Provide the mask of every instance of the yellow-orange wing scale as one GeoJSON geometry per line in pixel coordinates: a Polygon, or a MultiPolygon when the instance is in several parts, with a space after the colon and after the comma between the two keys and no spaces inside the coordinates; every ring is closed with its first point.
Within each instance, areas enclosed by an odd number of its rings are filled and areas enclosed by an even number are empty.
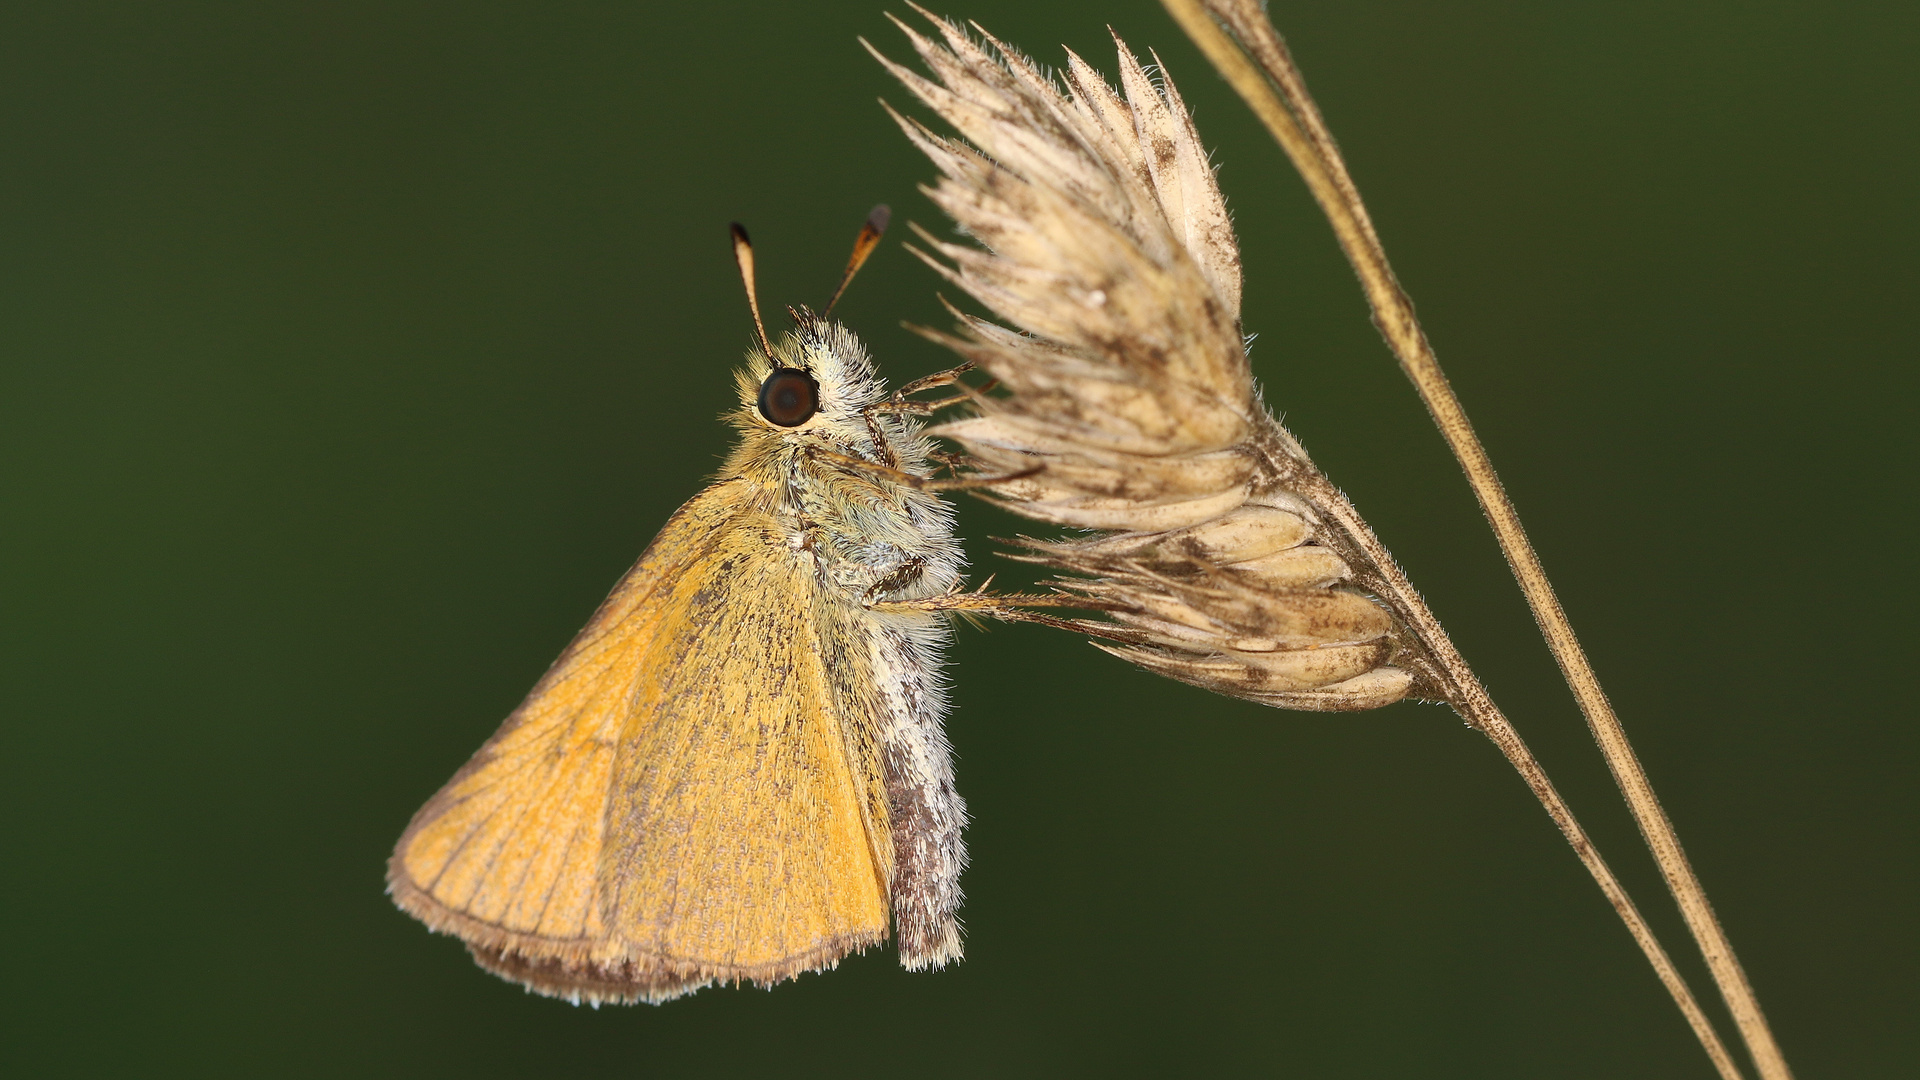
{"type": "Polygon", "coordinates": [[[753,485],[737,480],[718,483],[678,511],[581,633],[498,732],[412,820],[389,863],[389,888],[398,904],[434,929],[459,935],[483,966],[541,992],[580,1000],[664,1000],[715,981],[771,982],[822,967],[886,936],[891,854],[871,716],[842,716],[826,665],[828,653],[852,646],[823,624],[812,570],[752,499],[753,485]]]}

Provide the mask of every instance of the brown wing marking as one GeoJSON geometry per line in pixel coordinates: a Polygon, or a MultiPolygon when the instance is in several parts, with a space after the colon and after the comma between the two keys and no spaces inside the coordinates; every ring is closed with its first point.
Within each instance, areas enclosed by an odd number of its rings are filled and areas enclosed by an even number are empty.
{"type": "Polygon", "coordinates": [[[766,515],[745,505],[750,489],[737,481],[717,484],[679,510],[575,640],[499,731],[413,819],[389,864],[389,886],[397,904],[436,930],[460,935],[482,966],[538,991],[579,1000],[663,1000],[718,980],[771,981],[823,966],[886,935],[885,881],[873,845],[886,845],[885,802],[874,804],[870,740],[835,717],[814,622],[812,572],[790,554],[766,515]]]}

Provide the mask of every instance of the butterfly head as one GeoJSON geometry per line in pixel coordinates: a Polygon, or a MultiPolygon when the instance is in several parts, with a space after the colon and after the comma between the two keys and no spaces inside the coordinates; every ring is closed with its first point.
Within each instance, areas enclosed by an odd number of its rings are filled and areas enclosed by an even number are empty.
{"type": "Polygon", "coordinates": [[[779,432],[850,436],[866,432],[863,411],[883,396],[883,387],[859,338],[842,326],[803,309],[797,311],[795,328],[770,344],[770,349],[751,349],[744,368],[736,373],[741,407],[738,419],[742,427],[779,432]]]}
{"type": "Polygon", "coordinates": [[[891,465],[905,457],[922,458],[925,451],[916,438],[919,427],[898,414],[882,414],[873,409],[885,392],[864,347],[851,332],[827,318],[853,277],[877,245],[891,216],[885,204],[875,207],[863,225],[837,289],[819,315],[806,308],[789,308],[795,327],[777,341],[768,338],[758,305],[752,245],[743,226],[731,225],[733,244],[759,347],[748,353],[746,367],[736,374],[741,404],[731,418],[745,435],[743,451],[750,458],[823,445],[835,452],[891,465]]]}

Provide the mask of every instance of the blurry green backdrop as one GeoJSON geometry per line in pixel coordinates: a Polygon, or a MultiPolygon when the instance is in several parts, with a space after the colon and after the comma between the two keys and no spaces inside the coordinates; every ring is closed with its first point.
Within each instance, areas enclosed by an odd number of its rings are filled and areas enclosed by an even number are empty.
{"type": "MultiPolygon", "coordinates": [[[[1432,705],[1332,717],[1272,711],[1153,679],[1063,634],[1021,627],[962,632],[952,668],[961,788],[972,804],[968,961],[947,973],[906,975],[885,950],[771,991],[720,989],[662,1007],[584,1009],[522,994],[390,907],[382,862],[408,816],[491,732],[728,444],[719,415],[750,330],[724,239],[732,218],[754,230],[768,309],[823,300],[868,206],[944,228],[915,186],[931,174],[874,103],[906,100],[854,40],[907,52],[875,1],[814,3],[382,3],[23,3],[0,13],[0,273],[6,666],[4,1070],[11,1076],[921,1076],[1710,1077],[1704,1056],[1583,871],[1493,748],[1432,705]]],[[[1869,3],[1274,3],[1398,264],[1802,1077],[1920,1075],[1914,713],[1914,332],[1920,7],[1869,3]]],[[[1216,154],[1247,255],[1247,324],[1268,398],[1396,552],[1588,823],[1706,998],[1712,990],[1454,465],[1370,325],[1353,279],[1284,159],[1151,0],[1058,4],[981,0],[957,10],[1051,62],[1064,42],[1111,72],[1106,23],[1167,61],[1216,154]]],[[[899,322],[943,323],[933,276],[899,249],[897,229],[841,308],[897,381],[947,363],[899,322]]],[[[1015,520],[967,500],[962,525],[983,573],[1015,520]]]]}

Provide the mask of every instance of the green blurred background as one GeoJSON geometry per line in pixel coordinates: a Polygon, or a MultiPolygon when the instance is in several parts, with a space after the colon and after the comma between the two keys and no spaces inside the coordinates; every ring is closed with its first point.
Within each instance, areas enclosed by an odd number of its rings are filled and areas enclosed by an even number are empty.
{"type": "MultiPolygon", "coordinates": [[[[968,960],[955,971],[907,976],[884,951],[775,990],[711,990],[669,1006],[588,1010],[522,994],[388,906],[382,862],[405,820],[495,727],[728,444],[719,415],[750,331],[724,239],[729,219],[751,225],[769,307],[822,301],[870,204],[941,229],[915,185],[931,174],[874,103],[904,100],[854,37],[906,52],[876,3],[382,3],[37,3],[0,14],[0,356],[5,362],[5,908],[9,939],[1,1067],[14,1076],[922,1076],[1709,1077],[1704,1055],[1575,860],[1493,748],[1432,705],[1334,717],[1277,712],[1156,680],[1050,630],[962,631],[951,730],[972,811],[968,960]]],[[[1274,4],[1394,256],[1803,1078],[1920,1075],[1913,722],[1914,332],[1920,8],[1896,3],[1274,4]]],[[[1053,62],[1063,41],[1112,71],[1106,23],[1171,65],[1217,158],[1247,254],[1247,323],[1269,399],[1397,552],[1708,997],[1712,992],[1454,465],[1369,324],[1356,285],[1286,163],[1151,0],[1063,4],[978,0],[960,13],[1053,62]]],[[[946,365],[901,319],[942,324],[934,277],[889,241],[841,308],[896,381],[946,365]]],[[[983,572],[1014,520],[968,500],[962,525],[983,572]]]]}

